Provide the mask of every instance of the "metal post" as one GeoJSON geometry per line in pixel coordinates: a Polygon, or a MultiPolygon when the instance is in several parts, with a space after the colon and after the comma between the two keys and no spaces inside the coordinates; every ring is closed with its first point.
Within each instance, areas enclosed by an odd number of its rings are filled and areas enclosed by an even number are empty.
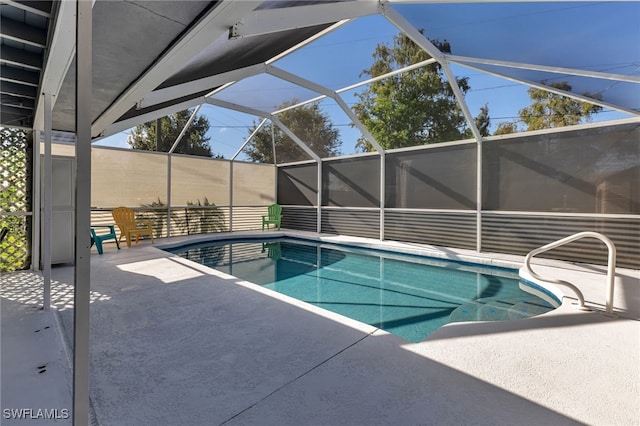
{"type": "Polygon", "coordinates": [[[77,1],[76,26],[76,111],[75,115],[76,133],[76,194],[74,298],[74,335],[73,358],[73,414],[72,418],[74,426],[89,426],[89,364],[90,346],[89,342],[90,332],[90,246],[89,231],[90,227],[91,167],[91,118],[92,82],[92,1],[77,1]]]}
{"type": "Polygon", "coordinates": [[[476,248],[477,252],[481,252],[482,248],[482,193],[483,181],[482,164],[483,166],[482,157],[482,139],[477,139],[477,165],[476,163],[477,171],[477,182],[476,195],[477,199],[476,212],[476,248]]]}
{"type": "Polygon", "coordinates": [[[169,151],[167,161],[167,227],[166,232],[167,230],[167,237],[171,237],[171,189],[172,177],[171,173],[172,165],[172,153],[169,151]]]}
{"type": "Polygon", "coordinates": [[[318,168],[317,179],[317,233],[322,233],[322,222],[321,224],[322,216],[322,185],[322,161],[317,161],[318,168]]]}
{"type": "Polygon", "coordinates": [[[40,252],[41,230],[40,222],[41,220],[41,175],[40,144],[39,131],[33,131],[33,179],[32,186],[33,190],[32,225],[32,260],[31,268],[34,272],[40,270],[40,252]]]}
{"type": "Polygon", "coordinates": [[[230,162],[229,183],[229,220],[230,224],[229,227],[229,231],[233,232],[233,200],[234,196],[233,185],[233,177],[234,173],[233,169],[234,159],[232,158],[230,162]]]}
{"type": "Polygon", "coordinates": [[[43,274],[44,287],[43,292],[43,310],[49,310],[51,297],[51,277],[52,247],[52,189],[53,191],[52,179],[52,95],[47,93],[43,94],[44,100],[43,104],[44,110],[44,177],[43,181],[44,209],[42,236],[43,274]]]}
{"type": "Polygon", "coordinates": [[[159,149],[160,143],[161,123],[161,118],[157,118],[156,121],[155,125],[156,129],[156,138],[155,142],[156,144],[155,149],[156,153],[159,149]]]}
{"type": "Polygon", "coordinates": [[[275,144],[275,127],[272,122],[271,127],[271,132],[272,146],[273,164],[276,165],[277,165],[276,149],[275,144]]]}
{"type": "Polygon", "coordinates": [[[273,123],[271,123],[271,138],[272,144],[273,164],[275,169],[274,190],[274,199],[277,204],[278,202],[278,170],[277,163],[276,148],[275,131],[275,127],[273,123]]]}
{"type": "Polygon", "coordinates": [[[385,184],[386,180],[386,156],[384,151],[381,151],[380,154],[380,221],[379,238],[382,242],[385,238],[385,208],[386,188],[385,184]]]}

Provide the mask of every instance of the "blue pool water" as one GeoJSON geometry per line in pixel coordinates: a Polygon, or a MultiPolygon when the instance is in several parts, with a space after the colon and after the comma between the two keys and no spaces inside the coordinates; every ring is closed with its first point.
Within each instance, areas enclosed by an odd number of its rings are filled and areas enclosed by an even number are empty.
{"type": "Polygon", "coordinates": [[[295,239],[254,240],[210,242],[171,249],[173,253],[245,280],[385,330],[412,342],[419,342],[440,327],[450,322],[499,320],[523,318],[547,312],[555,308],[547,302],[520,289],[517,272],[513,271],[374,250],[366,250],[295,239]]]}

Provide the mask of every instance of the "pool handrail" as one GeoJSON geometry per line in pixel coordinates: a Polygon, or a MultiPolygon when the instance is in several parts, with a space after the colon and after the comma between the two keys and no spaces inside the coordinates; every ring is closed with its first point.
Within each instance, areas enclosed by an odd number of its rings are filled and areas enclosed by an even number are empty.
{"type": "Polygon", "coordinates": [[[524,265],[527,272],[533,277],[543,281],[566,286],[572,289],[578,297],[580,309],[588,310],[584,303],[584,297],[581,291],[573,284],[563,280],[554,279],[541,277],[532,270],[530,263],[533,256],[567,244],[574,241],[584,238],[594,238],[600,240],[607,246],[608,250],[607,277],[607,288],[605,298],[605,309],[607,314],[612,315],[613,311],[614,282],[615,278],[616,250],[615,246],[609,238],[599,233],[591,231],[584,231],[569,236],[545,245],[533,250],[526,255],[524,265]]]}

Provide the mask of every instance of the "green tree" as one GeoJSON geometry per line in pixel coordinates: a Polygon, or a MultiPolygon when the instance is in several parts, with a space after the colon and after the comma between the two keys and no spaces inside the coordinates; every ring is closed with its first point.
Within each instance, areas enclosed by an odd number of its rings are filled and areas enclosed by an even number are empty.
{"type": "MultiPolygon", "coordinates": [[[[322,158],[330,157],[339,155],[342,142],[339,131],[333,125],[328,115],[320,110],[319,104],[310,104],[283,111],[276,117],[315,153],[322,158]]],[[[252,161],[264,163],[273,163],[272,130],[275,143],[277,162],[282,163],[297,161],[308,158],[298,145],[278,127],[268,122],[256,133],[246,148],[245,152],[252,161]]],[[[290,106],[298,102],[294,100],[290,102],[285,102],[280,108],[290,106]]],[[[253,127],[249,129],[249,134],[253,133],[257,126],[255,122],[253,127]]]]}
{"type": "Polygon", "coordinates": [[[494,135],[501,135],[514,133],[518,132],[517,122],[500,122],[497,127],[496,132],[495,130],[494,135]]]}
{"type": "MultiPolygon", "coordinates": [[[[527,127],[527,131],[568,126],[578,124],[584,121],[589,121],[592,114],[602,111],[602,107],[585,102],[575,100],[571,98],[546,91],[546,90],[534,88],[529,88],[528,93],[532,101],[531,105],[520,110],[519,115],[521,120],[527,127]]],[[[567,82],[552,83],[548,86],[568,92],[571,92],[572,88],[567,82]]],[[[583,95],[597,99],[597,97],[589,93],[584,93],[583,95]]]]}
{"type": "MultiPolygon", "coordinates": [[[[451,87],[439,63],[433,63],[418,69],[399,74],[371,83],[366,90],[356,95],[359,100],[354,106],[354,110],[360,120],[380,145],[386,149],[420,145],[464,138],[468,126],[451,87]]],[[[373,54],[374,61],[370,68],[364,70],[361,74],[376,77],[392,71],[431,58],[428,54],[402,33],[394,37],[392,45],[379,44],[373,54]]],[[[461,91],[464,95],[469,90],[468,77],[455,79],[461,91]]],[[[431,42],[441,51],[447,53],[451,52],[450,44],[446,41],[442,42],[436,40],[431,42]]],[[[374,150],[368,141],[361,138],[356,145],[363,151],[374,150]]]]}
{"type": "MultiPolygon", "coordinates": [[[[524,125],[526,131],[530,131],[576,125],[591,119],[591,115],[600,112],[603,107],[586,102],[580,101],[537,88],[529,88],[528,93],[532,102],[529,106],[519,110],[519,119],[512,122],[500,122],[494,134],[496,135],[514,133],[518,131],[520,122],[524,125]]],[[[572,92],[572,87],[566,82],[557,82],[548,86],[568,92],[572,92]]],[[[599,96],[585,92],[583,96],[599,99],[599,96]]]]}
{"type": "MultiPolygon", "coordinates": [[[[168,152],[171,148],[182,130],[187,123],[193,111],[191,110],[184,110],[159,119],[160,127],[160,137],[159,141],[156,140],[157,128],[156,130],[157,122],[155,121],[146,123],[139,125],[132,131],[127,140],[128,144],[134,149],[164,152],[168,152]]],[[[210,126],[208,119],[204,116],[200,115],[195,118],[189,127],[187,131],[174,151],[176,153],[210,157],[214,156],[209,143],[210,138],[206,136],[210,126]]]]}
{"type": "Polygon", "coordinates": [[[491,122],[489,114],[489,109],[488,104],[481,107],[478,116],[475,117],[475,124],[481,136],[490,136],[490,124],[491,122]]]}

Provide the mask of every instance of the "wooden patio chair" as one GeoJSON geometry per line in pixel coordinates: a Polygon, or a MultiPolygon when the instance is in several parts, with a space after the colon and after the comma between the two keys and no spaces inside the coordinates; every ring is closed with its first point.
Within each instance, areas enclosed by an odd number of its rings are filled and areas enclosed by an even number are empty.
{"type": "Polygon", "coordinates": [[[266,224],[269,230],[269,224],[275,224],[278,230],[280,230],[282,215],[282,207],[277,204],[273,204],[268,207],[268,214],[262,216],[262,230],[264,230],[266,224]]]}
{"type": "Polygon", "coordinates": [[[126,207],[118,207],[112,211],[112,215],[116,224],[120,230],[120,234],[119,241],[126,237],[127,246],[131,248],[131,241],[134,236],[136,245],[137,244],[141,236],[148,235],[150,238],[153,245],[154,241],[153,232],[151,221],[140,222],[135,220],[135,212],[131,209],[126,207]]]}

